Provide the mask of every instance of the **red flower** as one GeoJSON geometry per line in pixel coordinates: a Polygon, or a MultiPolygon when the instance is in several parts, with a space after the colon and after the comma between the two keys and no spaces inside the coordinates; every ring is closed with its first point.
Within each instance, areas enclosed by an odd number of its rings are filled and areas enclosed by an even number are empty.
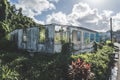
{"type": "Polygon", "coordinates": [[[91,64],[90,66],[90,64],[86,64],[86,69],[90,69],[91,64]]]}
{"type": "Polygon", "coordinates": [[[79,59],[78,57],[77,62],[80,63],[80,58],[79,59]]]}
{"type": "Polygon", "coordinates": [[[75,62],[72,61],[72,65],[75,65],[75,62]]]}
{"type": "Polygon", "coordinates": [[[84,60],[80,66],[81,67],[83,67],[85,64],[84,60]]]}

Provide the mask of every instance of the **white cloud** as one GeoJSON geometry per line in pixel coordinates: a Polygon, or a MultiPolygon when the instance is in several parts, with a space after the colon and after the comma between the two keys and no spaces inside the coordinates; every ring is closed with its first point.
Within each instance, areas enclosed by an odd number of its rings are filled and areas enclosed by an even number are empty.
{"type": "Polygon", "coordinates": [[[40,24],[44,25],[45,24],[44,21],[42,21],[38,20],[33,17],[32,19],[37,23],[40,24]]]}
{"type": "Polygon", "coordinates": [[[114,17],[112,18],[114,19],[113,26],[113,30],[117,30],[120,29],[120,13],[116,14],[117,15],[112,16],[113,12],[114,11],[104,10],[100,13],[98,10],[98,9],[93,8],[93,9],[87,4],[86,3],[82,3],[80,2],[74,5],[72,9],[72,12],[68,14],[66,14],[61,11],[60,11],[56,13],[48,14],[46,20],[47,21],[40,21],[36,19],[35,18],[36,15],[38,15],[42,14],[43,11],[53,10],[56,9],[55,5],[52,3],[55,2],[57,3],[60,0],[18,0],[18,3],[15,3],[16,7],[19,8],[21,7],[23,10],[23,14],[29,17],[33,18],[34,21],[38,23],[45,24],[47,23],[51,24],[49,23],[65,24],[79,26],[84,27],[98,31],[106,31],[110,29],[109,21],[110,17],[114,17]]]}
{"type": "Polygon", "coordinates": [[[72,25],[85,27],[91,29],[98,31],[105,31],[109,30],[109,19],[111,15],[113,12],[108,10],[104,10],[100,15],[97,9],[91,9],[88,4],[84,3],[79,3],[74,5],[71,13],[67,15],[61,12],[55,13],[52,14],[47,16],[46,24],[47,23],[52,23],[67,24],[72,25]]]}
{"type": "Polygon", "coordinates": [[[73,6],[72,13],[68,15],[69,22],[73,24],[74,24],[75,21],[75,25],[80,26],[86,26],[82,24],[97,24],[99,19],[101,19],[101,17],[98,13],[98,10],[96,9],[91,9],[88,4],[84,3],[80,3],[76,4],[73,6]]]}
{"type": "Polygon", "coordinates": [[[67,24],[68,23],[67,19],[66,14],[62,13],[63,12],[59,12],[57,13],[52,13],[52,14],[47,16],[46,23],[50,24],[51,23],[56,23],[63,24],[67,24]]]}
{"type": "Polygon", "coordinates": [[[88,14],[90,10],[90,8],[87,4],[83,3],[79,3],[74,5],[72,10],[72,14],[74,14],[81,18],[88,14]]]}
{"type": "Polygon", "coordinates": [[[58,0],[50,0],[48,1],[55,2],[56,2],[56,3],[60,1],[58,0]]]}
{"type": "Polygon", "coordinates": [[[120,12],[118,13],[117,14],[113,16],[113,30],[115,30],[115,31],[120,29],[120,12]]]}
{"type": "Polygon", "coordinates": [[[105,10],[103,10],[102,16],[105,17],[110,17],[113,13],[113,11],[105,10]]]}
{"type": "MultiPolygon", "coordinates": [[[[51,10],[55,9],[55,7],[53,3],[48,1],[49,0],[18,0],[18,3],[14,3],[16,6],[17,10],[18,8],[22,8],[22,13],[27,16],[33,18],[35,21],[40,22],[36,20],[34,16],[39,15],[44,11],[51,10]]],[[[13,3],[12,3],[12,4],[13,4],[13,3]]]]}

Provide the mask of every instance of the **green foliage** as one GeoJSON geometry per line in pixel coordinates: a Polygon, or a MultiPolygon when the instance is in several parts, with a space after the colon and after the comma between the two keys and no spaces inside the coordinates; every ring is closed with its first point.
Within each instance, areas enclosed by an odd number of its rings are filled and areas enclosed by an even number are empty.
{"type": "Polygon", "coordinates": [[[3,26],[1,21],[0,24],[0,39],[5,36],[6,33],[3,27],[1,26],[3,26]]]}
{"type": "Polygon", "coordinates": [[[39,35],[40,37],[39,42],[41,43],[45,42],[45,33],[46,35],[45,31],[46,32],[44,27],[40,27],[40,31],[39,35]]]}
{"type": "Polygon", "coordinates": [[[8,12],[7,13],[8,7],[7,0],[0,0],[0,6],[1,4],[0,9],[0,21],[2,21],[6,19],[8,12]]]}
{"type": "Polygon", "coordinates": [[[71,66],[70,64],[69,73],[69,77],[70,79],[68,80],[94,80],[94,76],[95,78],[94,73],[91,72],[91,65],[82,60],[82,62],[80,58],[78,58],[77,61],[74,62],[73,60],[71,66]]]}
{"type": "Polygon", "coordinates": [[[0,0],[0,38],[4,37],[6,34],[16,29],[23,28],[25,28],[35,26],[36,27],[37,26],[41,26],[39,25],[32,20],[31,18],[27,17],[22,14],[22,8],[16,9],[15,5],[13,5],[11,6],[9,2],[6,0],[0,0]]]}
{"type": "Polygon", "coordinates": [[[8,34],[6,34],[6,36],[1,38],[0,41],[0,50],[13,51],[17,50],[17,47],[15,41],[14,43],[10,41],[10,35],[8,34]]]}
{"type": "Polygon", "coordinates": [[[99,49],[96,53],[88,53],[84,54],[76,55],[71,56],[72,59],[77,60],[75,59],[80,58],[86,61],[87,62],[92,64],[91,69],[92,67],[92,70],[95,74],[96,75],[96,79],[94,80],[105,80],[107,75],[105,74],[107,74],[108,66],[108,65],[110,61],[110,57],[109,57],[111,53],[112,55],[113,49],[113,48],[106,46],[104,46],[103,49],[99,49]]]}
{"type": "Polygon", "coordinates": [[[67,35],[68,37],[67,32],[63,32],[63,36],[62,37],[64,38],[62,38],[65,43],[69,42],[68,41],[68,39],[67,35]]]}
{"type": "Polygon", "coordinates": [[[66,32],[56,32],[55,35],[55,43],[63,43],[61,44],[66,43],[68,42],[68,40],[66,32]]]}
{"type": "Polygon", "coordinates": [[[8,22],[2,22],[0,23],[3,30],[7,33],[11,32],[10,31],[9,24],[8,22]]]}
{"type": "Polygon", "coordinates": [[[89,44],[89,40],[90,41],[88,36],[85,40],[85,43],[86,45],[89,44]]]}
{"type": "MultiPolygon", "coordinates": [[[[40,25],[34,22],[31,18],[27,17],[22,14],[22,8],[16,9],[15,5],[10,5],[10,3],[6,0],[0,0],[0,49],[9,50],[13,50],[14,48],[14,51],[17,47],[15,45],[16,43],[11,44],[10,40],[9,42],[10,38],[9,40],[10,36],[8,34],[12,31],[16,29],[23,28],[31,27],[33,26],[37,27],[35,26],[40,26],[40,25]]],[[[42,39],[43,41],[44,37],[44,35],[42,39]]]]}
{"type": "Polygon", "coordinates": [[[61,38],[60,33],[56,33],[55,36],[55,43],[61,43],[61,38]]]}
{"type": "Polygon", "coordinates": [[[65,78],[65,75],[67,75],[68,64],[68,60],[71,58],[67,55],[60,54],[48,55],[41,55],[43,54],[35,55],[35,56],[31,58],[30,56],[25,54],[26,53],[21,53],[17,52],[17,53],[0,51],[0,59],[2,60],[1,64],[3,65],[7,65],[10,70],[14,69],[17,73],[19,73],[18,79],[21,80],[59,80],[65,78]]]}
{"type": "Polygon", "coordinates": [[[98,45],[94,40],[93,44],[93,48],[94,52],[96,52],[98,48],[98,45]]]}
{"type": "Polygon", "coordinates": [[[70,43],[64,43],[62,46],[62,53],[65,54],[70,54],[71,50],[71,46],[70,43]]]}
{"type": "Polygon", "coordinates": [[[107,39],[106,44],[110,44],[111,42],[112,41],[108,40],[107,39]]]}
{"type": "Polygon", "coordinates": [[[82,58],[80,59],[83,60],[87,63],[90,63],[91,65],[91,72],[92,70],[95,74],[96,79],[94,80],[106,80],[106,78],[108,70],[108,65],[110,61],[109,57],[110,53],[111,55],[113,50],[111,47],[105,46],[104,45],[103,49],[99,49],[96,53],[88,53],[76,55],[72,55],[72,57],[68,52],[67,54],[61,53],[61,54],[45,55],[41,54],[37,55],[37,54],[33,57],[28,56],[30,55],[26,55],[29,53],[23,52],[22,53],[17,51],[17,53],[10,52],[0,51],[0,57],[1,61],[0,65],[4,66],[8,66],[6,72],[6,73],[10,71],[9,75],[12,76],[13,80],[15,79],[15,77],[19,80],[68,80],[68,73],[67,73],[69,68],[68,65],[71,59],[76,61],[78,58],[82,58]],[[14,76],[13,74],[14,72],[14,76]]]}
{"type": "Polygon", "coordinates": [[[13,69],[14,70],[10,69],[7,65],[3,65],[5,66],[2,66],[2,80],[18,80],[19,74],[18,72],[17,72],[13,69]]]}
{"type": "Polygon", "coordinates": [[[113,47],[115,45],[109,40],[107,40],[106,43],[107,45],[113,47]]]}

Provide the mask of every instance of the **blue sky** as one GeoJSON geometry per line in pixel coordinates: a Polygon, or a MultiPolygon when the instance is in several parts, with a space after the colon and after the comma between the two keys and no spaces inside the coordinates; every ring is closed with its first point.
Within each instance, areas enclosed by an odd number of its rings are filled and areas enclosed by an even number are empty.
{"type": "Polygon", "coordinates": [[[23,14],[29,17],[34,18],[32,19],[38,23],[45,24],[53,23],[62,24],[72,25],[79,26],[80,26],[92,29],[98,31],[105,31],[109,30],[109,20],[111,16],[113,19],[113,30],[117,30],[120,29],[120,10],[119,6],[120,0],[9,0],[12,6],[14,3],[18,9],[19,8],[22,7],[23,11],[23,14]]]}

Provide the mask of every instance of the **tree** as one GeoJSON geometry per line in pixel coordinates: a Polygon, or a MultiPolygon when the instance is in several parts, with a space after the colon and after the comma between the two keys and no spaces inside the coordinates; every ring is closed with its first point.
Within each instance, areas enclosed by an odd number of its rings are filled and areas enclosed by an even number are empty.
{"type": "Polygon", "coordinates": [[[9,2],[6,0],[0,0],[0,38],[4,36],[8,33],[16,29],[21,28],[25,28],[33,26],[38,26],[40,25],[36,23],[33,21],[34,20],[28,17],[23,15],[22,12],[22,8],[16,9],[15,5],[13,5],[11,6],[9,2]]]}
{"type": "Polygon", "coordinates": [[[0,21],[2,21],[6,19],[7,17],[7,13],[8,7],[7,0],[0,0],[0,21]]]}

